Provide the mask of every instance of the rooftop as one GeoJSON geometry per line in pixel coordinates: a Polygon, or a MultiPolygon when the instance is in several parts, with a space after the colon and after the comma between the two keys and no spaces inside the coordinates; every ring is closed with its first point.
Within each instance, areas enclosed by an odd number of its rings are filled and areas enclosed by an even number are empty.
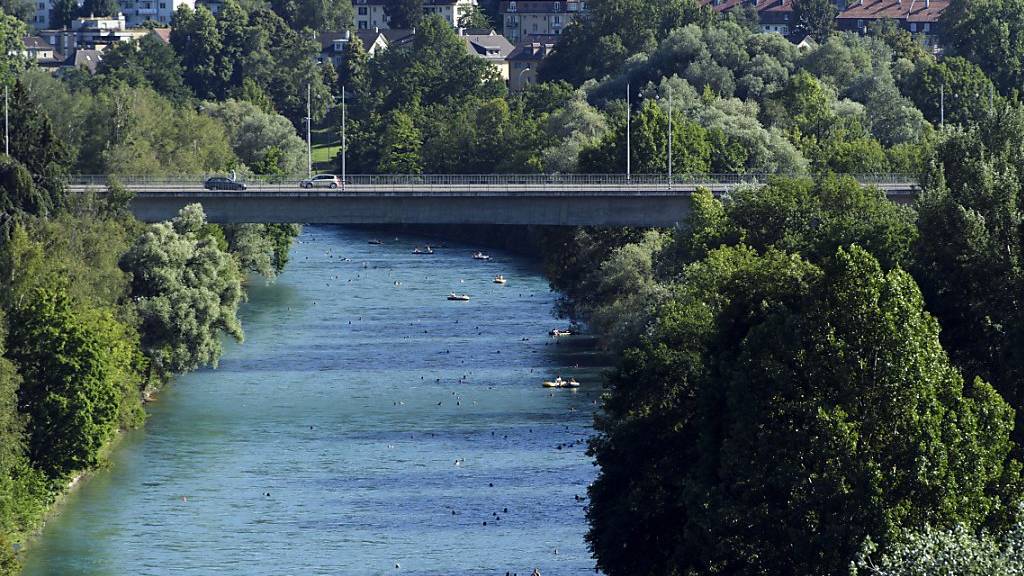
{"type": "Polygon", "coordinates": [[[890,19],[905,20],[909,22],[937,22],[942,13],[949,6],[949,0],[859,0],[848,5],[847,9],[839,14],[836,18],[841,20],[858,19],[890,19]]]}

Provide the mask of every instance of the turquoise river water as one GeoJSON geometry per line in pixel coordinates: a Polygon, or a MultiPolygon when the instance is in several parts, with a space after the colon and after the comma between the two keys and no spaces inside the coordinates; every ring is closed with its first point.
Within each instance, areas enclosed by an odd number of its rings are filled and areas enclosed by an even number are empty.
{"type": "Polygon", "coordinates": [[[572,338],[551,339],[553,295],[535,262],[498,252],[487,262],[470,257],[476,247],[451,243],[428,256],[410,253],[428,240],[410,236],[381,238],[383,245],[369,245],[373,231],[308,226],[294,247],[287,271],[270,285],[254,280],[241,313],[246,332],[245,344],[228,344],[219,368],[178,377],[151,406],[146,429],[128,433],[113,453],[110,465],[76,489],[29,549],[25,575],[294,575],[349,574],[528,575],[536,566],[546,575],[594,574],[585,541],[584,494],[596,471],[584,450],[600,390],[599,357],[572,338]],[[557,374],[577,377],[583,385],[576,391],[543,389],[540,382],[557,374]],[[451,291],[471,294],[471,302],[449,302],[445,297],[451,291]],[[491,282],[499,272],[509,279],[505,286],[491,282]]]}

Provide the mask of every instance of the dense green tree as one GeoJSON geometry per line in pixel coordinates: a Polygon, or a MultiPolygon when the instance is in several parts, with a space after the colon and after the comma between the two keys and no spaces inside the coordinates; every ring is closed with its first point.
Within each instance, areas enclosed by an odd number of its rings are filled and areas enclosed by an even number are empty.
{"type": "Polygon", "coordinates": [[[33,22],[36,9],[35,2],[28,0],[0,0],[0,9],[2,13],[16,18],[26,24],[33,22]]]}
{"type": "Polygon", "coordinates": [[[125,326],[116,321],[108,311],[74,308],[63,287],[35,288],[12,312],[9,355],[19,365],[25,380],[19,390],[19,403],[29,415],[29,452],[32,462],[54,479],[64,478],[75,471],[91,468],[97,464],[100,449],[115,433],[120,422],[120,410],[125,391],[134,391],[138,402],[138,356],[125,326]]]}
{"type": "Polygon", "coordinates": [[[301,231],[301,226],[293,224],[238,224],[224,227],[225,236],[231,251],[238,260],[243,270],[254,272],[271,279],[283,270],[288,260],[288,255],[292,241],[301,231]]]}
{"type": "Polygon", "coordinates": [[[835,20],[838,10],[835,3],[830,0],[793,0],[794,37],[810,36],[818,42],[824,42],[835,28],[835,20]]]}
{"type": "Polygon", "coordinates": [[[545,60],[539,71],[542,80],[561,79],[578,86],[585,81],[619,71],[628,57],[640,52],[650,52],[656,47],[657,41],[670,31],[690,23],[709,23],[715,16],[709,7],[703,8],[691,0],[670,0],[659,2],[649,2],[642,0],[594,0],[589,2],[587,18],[576,20],[563,31],[558,50],[545,60]]]}
{"type": "Polygon", "coordinates": [[[53,3],[53,9],[51,13],[51,19],[50,24],[52,28],[59,29],[70,28],[74,19],[78,13],[79,7],[77,0],[55,0],[53,3]]]}
{"type": "Polygon", "coordinates": [[[462,8],[458,17],[457,23],[459,28],[470,29],[492,29],[493,23],[486,13],[478,6],[469,6],[471,7],[462,8]]]}
{"type": "Polygon", "coordinates": [[[175,50],[154,35],[145,35],[136,42],[120,42],[114,44],[104,52],[104,57],[98,68],[98,72],[116,80],[122,80],[133,86],[148,85],[162,95],[177,103],[183,103],[191,96],[191,92],[182,80],[183,70],[175,50]]]}
{"type": "Polygon", "coordinates": [[[250,41],[249,36],[259,32],[249,27],[248,15],[239,4],[237,0],[226,0],[217,14],[217,26],[222,45],[222,49],[218,55],[220,62],[219,67],[227,73],[226,87],[241,87],[245,78],[244,66],[246,59],[246,51],[249,47],[250,41]]]}
{"type": "Polygon", "coordinates": [[[219,247],[217,241],[206,232],[205,216],[199,204],[185,206],[173,221],[150,225],[121,260],[121,267],[131,275],[131,294],[141,319],[142,349],[158,374],[193,370],[204,365],[217,363],[222,350],[220,339],[222,332],[241,340],[243,331],[237,317],[237,309],[242,298],[241,275],[236,261],[219,247]]]}
{"type": "Polygon", "coordinates": [[[960,57],[947,57],[938,62],[930,59],[919,60],[912,71],[902,84],[901,88],[930,122],[938,126],[943,119],[945,123],[969,125],[980,121],[990,111],[990,99],[993,104],[1002,97],[994,93],[995,87],[978,66],[960,57]]]}
{"type": "Polygon", "coordinates": [[[223,94],[226,82],[230,79],[231,72],[220,58],[223,46],[216,19],[206,7],[200,6],[193,11],[188,5],[182,5],[176,10],[172,20],[170,43],[181,59],[184,69],[184,81],[198,97],[206,99],[215,98],[223,94]]]}
{"type": "Polygon", "coordinates": [[[230,99],[222,103],[210,102],[204,103],[204,113],[220,120],[226,130],[227,139],[230,143],[234,152],[243,163],[252,168],[259,164],[267,168],[266,159],[271,150],[276,150],[271,172],[289,174],[299,173],[305,166],[305,143],[296,135],[293,125],[281,115],[264,112],[252,103],[230,99]]]}
{"type": "Polygon", "coordinates": [[[106,17],[113,16],[119,13],[120,9],[117,0],[84,0],[80,10],[80,13],[86,16],[106,17]]]}
{"type": "Polygon", "coordinates": [[[590,490],[590,543],[605,574],[843,574],[867,535],[888,546],[904,528],[1004,523],[1017,504],[1020,464],[1008,460],[1013,410],[981,379],[966,383],[950,364],[938,340],[938,323],[927,313],[913,280],[898,268],[885,273],[876,260],[860,248],[840,249],[820,267],[774,249],[761,255],[743,246],[711,250],[705,259],[684,269],[674,300],[661,308],[656,326],[640,348],[626,354],[622,367],[611,379],[612,392],[597,423],[600,435],[591,446],[602,471],[590,490]]]}
{"type": "Polygon", "coordinates": [[[963,371],[990,381],[1018,412],[1016,439],[1024,438],[1024,313],[1019,295],[1024,286],[1022,278],[1022,200],[1020,167],[1024,158],[1021,147],[1024,136],[1024,114],[1018,105],[1004,104],[979,124],[966,131],[951,131],[937,146],[933,171],[918,205],[920,237],[917,247],[915,271],[931,311],[940,319],[944,344],[963,371]]]}
{"type": "Polygon", "coordinates": [[[999,87],[1005,93],[1021,87],[1024,79],[1024,5],[1018,0],[973,0],[969,2],[952,2],[941,16],[941,40],[947,56],[960,56],[980,67],[999,87]]]}
{"type": "MultiPolygon", "coordinates": [[[[666,174],[668,169],[668,114],[654,101],[646,100],[632,117],[630,131],[632,155],[631,164],[633,172],[639,174],[666,174]]],[[[681,175],[687,174],[696,175],[709,173],[710,168],[711,148],[706,129],[677,113],[673,120],[673,173],[681,175]]],[[[580,170],[586,172],[603,172],[624,173],[626,165],[626,131],[625,122],[621,122],[594,148],[583,150],[580,156],[580,170]]]]}
{"type": "Polygon", "coordinates": [[[423,18],[423,10],[421,0],[386,0],[384,7],[385,14],[388,19],[389,28],[404,29],[418,28],[420,22],[423,18]]]}
{"type": "Polygon", "coordinates": [[[9,101],[10,145],[11,156],[23,164],[32,176],[33,181],[38,188],[46,193],[45,205],[41,205],[42,211],[58,209],[64,201],[64,176],[70,156],[69,151],[62,140],[53,128],[48,118],[28,96],[23,83],[17,82],[11,92],[9,101]]]}
{"type": "Polygon", "coordinates": [[[353,18],[353,7],[351,2],[347,0],[270,0],[270,4],[273,10],[279,15],[296,31],[300,31],[304,29],[319,30],[331,30],[338,31],[347,29],[352,26],[353,18]]]}
{"type": "Polygon", "coordinates": [[[380,143],[381,154],[377,172],[387,174],[416,174],[422,172],[420,153],[422,143],[420,134],[409,115],[400,111],[394,111],[389,116],[387,125],[380,143]]]}
{"type": "Polygon", "coordinates": [[[22,54],[24,47],[22,39],[27,30],[25,24],[14,16],[4,13],[0,13],[0,84],[8,87],[13,86],[18,75],[26,67],[26,61],[22,54]]]}
{"type": "Polygon", "coordinates": [[[851,567],[850,576],[928,576],[945,573],[961,576],[1009,576],[1024,573],[1024,525],[1018,523],[1004,534],[997,536],[987,533],[979,534],[960,524],[944,531],[927,526],[922,530],[908,532],[890,549],[879,555],[876,544],[871,541],[866,542],[863,550],[851,567]]]}

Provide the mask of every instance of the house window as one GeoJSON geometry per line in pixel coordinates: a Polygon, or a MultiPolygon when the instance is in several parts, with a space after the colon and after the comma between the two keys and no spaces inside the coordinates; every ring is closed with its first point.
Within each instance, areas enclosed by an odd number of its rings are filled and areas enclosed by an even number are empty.
{"type": "Polygon", "coordinates": [[[358,22],[358,29],[362,30],[366,30],[367,28],[367,22],[364,20],[362,20],[358,22]]]}
{"type": "Polygon", "coordinates": [[[363,16],[367,15],[368,11],[366,6],[361,6],[359,7],[358,8],[358,14],[363,16]]]}
{"type": "Polygon", "coordinates": [[[923,26],[923,31],[926,33],[930,32],[930,23],[924,23],[923,26]]]}
{"type": "Polygon", "coordinates": [[[858,19],[857,22],[857,28],[859,29],[863,29],[864,27],[864,23],[863,19],[858,19]]]}
{"type": "Polygon", "coordinates": [[[911,23],[910,26],[910,31],[913,33],[917,32],[917,24],[915,23],[911,23]]]}
{"type": "Polygon", "coordinates": [[[44,10],[45,8],[45,4],[41,2],[38,5],[38,9],[40,10],[44,10]]]}
{"type": "Polygon", "coordinates": [[[166,9],[166,3],[160,3],[160,9],[166,9]]]}
{"type": "Polygon", "coordinates": [[[557,26],[561,24],[560,16],[557,15],[553,17],[553,24],[557,26]]]}
{"type": "Polygon", "coordinates": [[[511,0],[508,4],[508,11],[511,12],[516,12],[517,10],[516,2],[511,0]]]}

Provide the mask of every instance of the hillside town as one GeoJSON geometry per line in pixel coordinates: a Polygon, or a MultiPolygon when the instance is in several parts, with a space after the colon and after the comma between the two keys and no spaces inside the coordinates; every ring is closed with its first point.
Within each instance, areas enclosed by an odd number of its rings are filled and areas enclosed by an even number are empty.
{"type": "MultiPolygon", "coordinates": [[[[453,27],[465,41],[467,52],[493,65],[512,92],[536,81],[539,63],[553,52],[559,36],[578,19],[587,16],[587,1],[503,0],[497,4],[500,16],[494,27],[473,29],[462,26],[465,15],[480,8],[475,0],[423,0],[423,14],[437,14],[453,27]]],[[[221,0],[122,0],[119,14],[107,17],[86,16],[73,19],[67,27],[53,28],[53,0],[41,0],[32,22],[33,34],[24,38],[25,54],[41,66],[55,70],[83,68],[94,74],[106,50],[112,43],[132,41],[151,35],[168,44],[174,12],[182,6],[208,8],[215,16],[220,10],[221,0]]],[[[873,23],[890,21],[913,35],[923,46],[937,54],[942,51],[938,41],[941,16],[950,0],[836,0],[835,30],[865,34],[873,23]]],[[[385,9],[386,0],[352,0],[354,10],[351,29],[313,31],[323,48],[317,61],[340,66],[347,42],[358,41],[370,57],[387,48],[410,43],[416,32],[415,28],[393,28],[385,9]]],[[[754,19],[762,32],[779,34],[803,47],[815,40],[799,33],[794,25],[794,0],[700,0],[701,5],[710,6],[719,14],[744,11],[754,19]]]]}

